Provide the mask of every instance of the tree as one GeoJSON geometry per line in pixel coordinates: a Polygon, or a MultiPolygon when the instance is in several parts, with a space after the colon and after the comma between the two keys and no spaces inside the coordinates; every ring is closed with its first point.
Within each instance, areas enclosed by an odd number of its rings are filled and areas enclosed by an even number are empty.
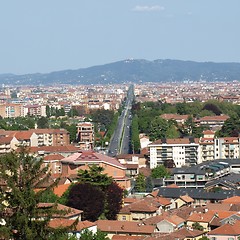
{"type": "Polygon", "coordinates": [[[146,178],[143,173],[139,173],[137,177],[136,176],[135,186],[135,190],[138,192],[145,192],[146,190],[146,178]]]}
{"type": "Polygon", "coordinates": [[[94,234],[90,231],[89,230],[85,230],[81,235],[80,240],[111,240],[107,237],[107,233],[105,233],[99,230],[96,230],[98,231],[94,234]]]}
{"type": "Polygon", "coordinates": [[[204,230],[203,226],[199,224],[201,223],[197,222],[194,222],[192,225],[193,229],[194,229],[202,231],[204,230]]]}
{"type": "Polygon", "coordinates": [[[48,119],[46,117],[42,117],[38,119],[37,124],[38,128],[41,129],[45,129],[49,127],[48,119]]]}
{"type": "Polygon", "coordinates": [[[161,165],[158,166],[154,168],[153,170],[152,168],[151,177],[154,178],[161,178],[168,177],[170,176],[170,172],[169,171],[165,166],[161,165]]]}
{"type": "MultiPolygon", "coordinates": [[[[19,153],[12,152],[0,157],[0,179],[4,181],[7,185],[1,186],[0,197],[1,206],[0,219],[5,220],[5,225],[0,228],[0,234],[8,235],[10,239],[26,240],[37,239],[48,239],[50,235],[57,234],[58,230],[50,229],[48,223],[53,214],[60,214],[55,207],[48,209],[42,209],[38,207],[41,198],[48,190],[53,188],[58,182],[51,184],[45,189],[35,192],[34,189],[39,187],[43,183],[49,181],[50,174],[47,167],[42,167],[42,160],[36,159],[28,154],[23,148],[19,153]]],[[[59,232],[60,236],[63,232],[59,232]]]]}
{"type": "Polygon", "coordinates": [[[83,218],[89,220],[93,221],[97,220],[100,216],[105,217],[108,219],[116,219],[116,216],[120,210],[122,205],[123,194],[123,190],[117,183],[113,181],[112,177],[102,173],[104,169],[96,165],[92,165],[88,170],[80,170],[78,174],[78,179],[79,183],[70,187],[68,194],[63,197],[67,199],[67,205],[75,208],[83,210],[83,218]]]}
{"type": "Polygon", "coordinates": [[[167,121],[166,120],[161,118],[162,117],[155,117],[152,121],[150,125],[150,140],[155,140],[163,138],[166,138],[166,133],[169,126],[167,121]]]}
{"type": "Polygon", "coordinates": [[[103,191],[96,186],[94,186],[89,183],[81,184],[83,183],[76,183],[76,184],[72,186],[69,192],[67,203],[68,206],[81,210],[83,210],[83,220],[96,221],[99,217],[104,211],[104,195],[103,191]]]}
{"type": "Polygon", "coordinates": [[[78,173],[78,181],[81,183],[88,183],[95,186],[99,186],[102,190],[105,190],[113,181],[112,177],[111,177],[106,174],[101,173],[105,170],[101,167],[94,164],[95,165],[89,166],[89,170],[84,170],[80,169],[78,173]]]}
{"type": "MultiPolygon", "coordinates": [[[[204,237],[199,238],[199,240],[211,240],[206,236],[202,236],[204,237]]],[[[239,240],[240,240],[240,239],[239,238],[239,240]]]]}
{"type": "Polygon", "coordinates": [[[116,220],[116,217],[120,210],[122,206],[123,196],[123,189],[119,187],[119,186],[116,182],[112,182],[107,188],[106,193],[106,197],[105,195],[106,200],[105,213],[106,218],[110,220],[116,220]]]}

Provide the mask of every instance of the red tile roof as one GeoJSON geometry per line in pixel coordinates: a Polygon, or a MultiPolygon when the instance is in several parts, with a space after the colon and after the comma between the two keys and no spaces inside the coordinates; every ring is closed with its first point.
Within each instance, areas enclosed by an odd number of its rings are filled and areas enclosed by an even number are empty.
{"type": "Polygon", "coordinates": [[[106,220],[99,220],[96,222],[98,229],[99,229],[104,232],[113,233],[126,233],[138,235],[151,235],[154,231],[155,227],[153,226],[148,225],[144,225],[139,222],[126,221],[106,220]]]}
{"type": "MultiPolygon", "coordinates": [[[[66,219],[58,218],[60,219],[56,219],[50,220],[49,225],[51,228],[55,228],[68,227],[72,225],[73,225],[76,220],[66,219]]],[[[75,229],[78,231],[80,231],[96,225],[96,224],[89,221],[79,221],[78,224],[77,224],[75,229]]]]}
{"type": "Polygon", "coordinates": [[[84,163],[100,163],[100,162],[109,164],[122,169],[125,169],[123,165],[116,159],[103,154],[98,153],[93,151],[83,151],[81,152],[75,153],[61,160],[62,163],[65,163],[77,165],[84,163]]]}
{"type": "Polygon", "coordinates": [[[235,221],[230,224],[225,224],[209,232],[208,231],[208,235],[216,235],[233,236],[240,236],[240,220],[237,220],[235,221]]]}

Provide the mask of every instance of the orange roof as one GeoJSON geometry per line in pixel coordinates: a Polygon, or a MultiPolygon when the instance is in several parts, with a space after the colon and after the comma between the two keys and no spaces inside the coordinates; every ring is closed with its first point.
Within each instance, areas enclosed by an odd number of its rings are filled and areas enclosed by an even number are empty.
{"type": "MultiPolygon", "coordinates": [[[[55,228],[68,227],[72,225],[73,225],[73,224],[76,220],[67,219],[59,218],[60,219],[56,219],[50,220],[49,225],[51,228],[55,228]]],[[[78,231],[82,231],[80,230],[86,229],[95,225],[96,225],[96,224],[89,221],[79,221],[76,227],[77,232],[78,231]]]]}
{"type": "Polygon", "coordinates": [[[64,158],[65,157],[60,154],[51,154],[46,156],[45,155],[44,160],[50,161],[51,160],[60,160],[64,158]]]}
{"type": "Polygon", "coordinates": [[[228,217],[238,213],[239,212],[233,211],[225,211],[218,209],[220,210],[209,210],[208,212],[215,214],[217,214],[217,216],[221,219],[228,218],[228,217]]]}
{"type": "Polygon", "coordinates": [[[240,203],[240,196],[235,196],[222,200],[223,203],[233,203],[231,204],[236,203],[240,203]]]}
{"type": "Polygon", "coordinates": [[[104,232],[113,233],[111,232],[116,233],[116,232],[121,233],[142,234],[151,235],[154,231],[155,227],[153,226],[141,224],[140,222],[126,221],[107,220],[99,220],[95,223],[97,223],[98,230],[99,229],[104,232]]]}
{"type": "Polygon", "coordinates": [[[239,236],[240,234],[240,220],[236,220],[236,221],[230,224],[225,224],[209,232],[208,231],[208,236],[211,235],[217,235],[234,236],[239,236]]]}
{"type": "Polygon", "coordinates": [[[54,194],[58,196],[59,197],[61,197],[69,187],[71,184],[71,183],[67,184],[63,184],[56,186],[53,190],[54,194]]]}
{"type": "Polygon", "coordinates": [[[183,195],[185,196],[180,196],[180,200],[181,198],[184,202],[188,203],[190,203],[194,202],[194,199],[187,195],[183,195]]]}
{"type": "Polygon", "coordinates": [[[198,222],[203,222],[210,223],[213,218],[215,214],[214,212],[200,213],[194,212],[193,214],[188,217],[187,221],[198,222]]]}

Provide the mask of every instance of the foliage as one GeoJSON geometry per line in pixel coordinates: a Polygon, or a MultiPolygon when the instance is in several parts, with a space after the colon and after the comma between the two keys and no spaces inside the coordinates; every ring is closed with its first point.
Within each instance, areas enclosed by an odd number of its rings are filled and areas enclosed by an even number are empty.
{"type": "Polygon", "coordinates": [[[53,189],[47,189],[46,191],[42,193],[41,197],[39,199],[40,202],[46,203],[50,203],[57,202],[59,198],[57,195],[55,195],[53,191],[51,190],[53,189]]]}
{"type": "Polygon", "coordinates": [[[143,173],[139,173],[137,177],[136,176],[135,184],[135,188],[136,192],[145,192],[146,190],[146,178],[143,173]]]}
{"type": "Polygon", "coordinates": [[[102,189],[100,190],[105,190],[113,181],[112,177],[111,177],[106,174],[101,173],[105,170],[101,167],[94,164],[95,165],[89,166],[89,170],[84,170],[80,169],[78,173],[78,181],[81,183],[88,183],[95,186],[98,186],[102,189]]]}
{"type": "Polygon", "coordinates": [[[204,237],[199,238],[199,240],[211,240],[206,236],[202,236],[204,237]]]}
{"type": "Polygon", "coordinates": [[[69,118],[70,117],[79,116],[79,114],[77,110],[75,109],[77,108],[71,108],[69,112],[68,113],[69,118]]]}
{"type": "Polygon", "coordinates": [[[239,118],[231,117],[230,118],[226,120],[220,131],[218,132],[218,136],[221,137],[231,136],[232,137],[238,137],[240,130],[240,120],[239,118]]]}
{"type": "Polygon", "coordinates": [[[213,103],[206,103],[204,107],[203,106],[203,110],[207,110],[212,112],[216,115],[221,115],[222,113],[222,112],[219,108],[218,106],[213,103]]]}
{"type": "Polygon", "coordinates": [[[111,124],[112,120],[114,116],[114,111],[110,110],[99,109],[97,110],[92,112],[91,114],[93,122],[97,123],[99,129],[104,131],[108,129],[111,124]]]}
{"type": "Polygon", "coordinates": [[[201,223],[198,222],[196,222],[192,224],[193,229],[199,230],[202,231],[204,230],[203,226],[199,224],[201,223]]]}
{"type": "Polygon", "coordinates": [[[67,205],[74,208],[81,210],[83,210],[83,214],[82,216],[83,220],[96,221],[101,214],[103,213],[104,209],[104,194],[102,190],[98,187],[90,184],[91,183],[77,183],[71,187],[68,197],[67,205]]]}
{"type": "Polygon", "coordinates": [[[19,153],[12,152],[0,157],[0,177],[7,185],[1,187],[0,195],[1,209],[0,218],[5,220],[6,224],[0,228],[0,235],[7,235],[12,239],[19,239],[30,240],[35,238],[38,239],[48,239],[49,236],[55,232],[56,233],[63,234],[57,230],[49,228],[48,224],[50,219],[53,214],[60,214],[54,206],[50,209],[42,209],[37,206],[44,194],[55,186],[57,182],[51,184],[45,189],[35,192],[34,189],[38,187],[43,183],[48,182],[50,175],[47,167],[42,167],[42,160],[35,159],[34,157],[29,155],[23,148],[19,153]]]}
{"type": "Polygon", "coordinates": [[[119,186],[116,182],[112,182],[107,188],[105,198],[106,198],[105,215],[107,219],[112,220],[116,220],[116,217],[120,210],[122,205],[123,195],[123,189],[119,187],[119,186]]]}
{"type": "Polygon", "coordinates": [[[151,121],[150,130],[150,140],[155,140],[163,138],[166,138],[166,134],[168,129],[168,122],[164,119],[160,117],[156,117],[151,121]]]}
{"type": "Polygon", "coordinates": [[[76,141],[77,129],[76,124],[70,124],[72,125],[68,125],[64,128],[69,132],[70,136],[70,142],[75,142],[76,141]]]}
{"type": "Polygon", "coordinates": [[[152,192],[153,188],[152,180],[151,177],[146,177],[146,192],[152,192]]]}
{"type": "Polygon", "coordinates": [[[79,170],[78,177],[79,183],[72,185],[71,187],[62,199],[62,200],[67,199],[67,205],[75,208],[83,210],[83,218],[88,220],[93,221],[97,220],[100,216],[104,218],[111,219],[116,219],[116,216],[120,210],[124,193],[122,188],[115,182],[113,182],[113,179],[106,174],[102,174],[103,168],[95,165],[89,166],[89,170],[79,170]]]}
{"type": "Polygon", "coordinates": [[[107,237],[107,233],[105,233],[99,230],[96,230],[98,231],[94,234],[90,231],[89,230],[85,230],[81,235],[80,240],[111,240],[107,237]]]}
{"type": "Polygon", "coordinates": [[[134,154],[135,153],[139,153],[140,149],[140,144],[139,133],[138,124],[138,120],[137,116],[134,116],[132,120],[131,135],[132,145],[134,154]]]}
{"type": "Polygon", "coordinates": [[[37,120],[37,125],[39,129],[44,129],[49,128],[49,126],[48,119],[46,117],[42,117],[37,120]]]}
{"type": "Polygon", "coordinates": [[[160,165],[158,166],[153,169],[152,168],[151,177],[154,178],[160,178],[169,177],[170,175],[170,173],[168,169],[163,165],[160,165]]]}

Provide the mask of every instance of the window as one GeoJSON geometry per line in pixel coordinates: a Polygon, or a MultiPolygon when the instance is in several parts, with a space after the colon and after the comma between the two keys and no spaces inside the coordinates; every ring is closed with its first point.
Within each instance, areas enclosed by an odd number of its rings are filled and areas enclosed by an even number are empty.
{"type": "Polygon", "coordinates": [[[122,221],[126,221],[126,216],[122,216],[122,221]]]}

